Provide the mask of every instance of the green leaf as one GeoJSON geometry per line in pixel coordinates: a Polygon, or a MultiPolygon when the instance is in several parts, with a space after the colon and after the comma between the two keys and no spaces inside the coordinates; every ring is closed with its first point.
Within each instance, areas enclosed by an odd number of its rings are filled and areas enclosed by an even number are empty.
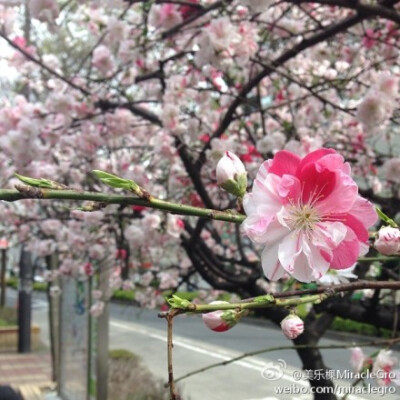
{"type": "Polygon", "coordinates": [[[384,213],[377,207],[375,207],[376,210],[380,219],[392,227],[397,228],[398,228],[398,226],[395,221],[388,216],[384,213]]]}

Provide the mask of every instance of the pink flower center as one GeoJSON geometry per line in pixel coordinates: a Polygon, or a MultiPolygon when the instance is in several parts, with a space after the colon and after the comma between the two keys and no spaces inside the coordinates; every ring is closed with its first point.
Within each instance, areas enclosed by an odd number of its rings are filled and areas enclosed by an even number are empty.
{"type": "Polygon", "coordinates": [[[289,214],[287,219],[287,223],[292,230],[301,231],[305,232],[307,235],[311,234],[314,229],[316,224],[321,220],[320,216],[314,207],[308,204],[303,205],[293,205],[288,208],[289,214]]]}

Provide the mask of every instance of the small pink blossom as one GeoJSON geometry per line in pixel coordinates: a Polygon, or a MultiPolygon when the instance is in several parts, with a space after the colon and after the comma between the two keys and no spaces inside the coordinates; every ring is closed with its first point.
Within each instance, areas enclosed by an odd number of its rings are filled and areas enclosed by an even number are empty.
{"type": "Polygon", "coordinates": [[[51,254],[55,252],[57,245],[55,241],[49,239],[47,240],[41,240],[35,243],[36,245],[34,249],[34,250],[39,256],[44,257],[51,254]]]}
{"type": "Polygon", "coordinates": [[[139,227],[135,225],[132,224],[125,228],[124,233],[126,239],[134,248],[142,246],[144,244],[145,238],[143,230],[139,227]]]}
{"type": "Polygon", "coordinates": [[[161,219],[159,215],[147,213],[148,214],[145,214],[142,220],[142,223],[145,229],[150,230],[155,230],[159,228],[161,223],[161,219]]]}
{"type": "Polygon", "coordinates": [[[239,36],[235,26],[234,27],[228,17],[221,17],[216,19],[213,19],[207,27],[205,27],[205,31],[209,37],[212,47],[217,51],[225,51],[230,47],[240,42],[240,36],[239,36]]]}
{"type": "Polygon", "coordinates": [[[383,167],[385,174],[386,179],[391,182],[396,183],[400,183],[400,158],[398,157],[396,158],[392,158],[385,162],[384,166],[383,167]]]}
{"type": "Polygon", "coordinates": [[[115,258],[118,259],[125,260],[127,257],[127,250],[123,249],[117,249],[116,251],[115,258]]]}
{"type": "Polygon", "coordinates": [[[394,100],[398,97],[399,93],[399,78],[396,76],[394,76],[387,72],[386,72],[379,75],[378,81],[376,86],[378,90],[394,100]]]}
{"type": "Polygon", "coordinates": [[[97,244],[95,244],[89,248],[89,255],[92,259],[99,260],[103,259],[105,255],[105,249],[103,245],[97,244]]]}
{"type": "Polygon", "coordinates": [[[162,5],[152,5],[149,15],[149,24],[157,28],[162,28],[163,30],[167,30],[180,23],[183,21],[182,15],[177,5],[167,3],[162,5]]]}
{"type": "Polygon", "coordinates": [[[375,177],[372,178],[371,186],[374,193],[375,194],[377,194],[381,192],[383,188],[383,185],[379,178],[375,176],[375,177]]]}
{"type": "Polygon", "coordinates": [[[277,153],[273,159],[265,161],[259,170],[253,185],[252,193],[245,195],[243,204],[247,217],[243,223],[244,232],[255,242],[265,245],[261,258],[264,272],[268,279],[277,280],[288,273],[299,281],[308,282],[320,279],[330,269],[345,269],[351,267],[361,254],[365,254],[368,249],[368,228],[376,222],[377,214],[371,203],[359,196],[357,186],[350,176],[350,167],[336,151],[322,148],[309,154],[302,159],[296,155],[284,150],[277,153]]]}
{"type": "Polygon", "coordinates": [[[370,49],[375,45],[376,41],[376,40],[379,36],[379,32],[375,33],[373,29],[369,28],[367,30],[366,28],[365,34],[362,40],[362,44],[366,47],[365,48],[369,50],[370,49]]]}
{"type": "Polygon", "coordinates": [[[397,384],[400,383],[400,375],[398,370],[393,370],[393,366],[397,365],[398,361],[397,357],[392,356],[392,350],[380,350],[373,364],[372,371],[377,378],[377,382],[380,386],[384,386],[389,385],[392,381],[397,384]]]}
{"type": "Polygon", "coordinates": [[[372,365],[372,360],[364,354],[363,350],[359,347],[351,348],[350,364],[352,367],[354,372],[358,373],[362,371],[368,366],[372,365]]]}
{"type": "Polygon", "coordinates": [[[104,212],[102,211],[94,211],[90,212],[83,212],[83,213],[82,217],[86,225],[91,226],[95,226],[100,225],[102,220],[104,217],[104,212]]]}
{"type": "Polygon", "coordinates": [[[108,22],[107,30],[107,34],[106,38],[107,42],[111,44],[116,43],[121,43],[126,37],[128,33],[127,25],[121,20],[118,19],[114,17],[111,17],[108,22]]]}
{"type": "Polygon", "coordinates": [[[359,105],[357,109],[357,113],[356,117],[363,125],[367,131],[376,126],[386,121],[390,116],[393,110],[393,104],[391,100],[386,96],[382,95],[380,91],[371,90],[359,105]]]}
{"type": "Polygon", "coordinates": [[[87,276],[92,276],[94,273],[94,268],[92,263],[88,262],[83,265],[83,273],[87,276]]]}
{"type": "Polygon", "coordinates": [[[171,131],[176,131],[179,126],[179,119],[180,111],[179,107],[175,104],[166,104],[163,109],[162,114],[162,118],[163,126],[167,129],[171,131]]]}
{"type": "Polygon", "coordinates": [[[133,289],[134,287],[134,285],[132,281],[130,280],[124,280],[122,283],[122,290],[128,291],[133,289]]]}
{"type": "Polygon", "coordinates": [[[159,286],[158,286],[160,290],[165,290],[175,288],[178,286],[178,280],[179,276],[178,271],[166,271],[164,272],[160,272],[157,277],[160,281],[159,286]]]}
{"type": "Polygon", "coordinates": [[[288,339],[294,339],[296,338],[303,333],[304,329],[304,323],[301,318],[296,315],[289,315],[281,321],[281,327],[283,332],[288,339]]]}
{"type": "Polygon", "coordinates": [[[237,145],[233,137],[228,138],[224,138],[220,139],[216,138],[211,139],[210,145],[211,149],[207,151],[206,155],[208,160],[215,166],[227,151],[235,152],[237,145]]]}
{"type": "Polygon", "coordinates": [[[239,44],[236,44],[234,48],[234,52],[236,56],[241,58],[243,61],[247,61],[251,57],[258,51],[259,47],[257,41],[259,38],[256,25],[249,22],[242,22],[239,27],[238,32],[241,38],[239,44]]]}
{"type": "Polygon", "coordinates": [[[97,300],[91,307],[90,310],[90,314],[94,317],[98,317],[102,314],[104,310],[105,305],[106,304],[102,301],[97,300]]]}
{"type": "Polygon", "coordinates": [[[117,136],[115,137],[130,134],[132,130],[131,127],[134,122],[134,118],[131,112],[125,109],[120,109],[115,110],[114,114],[107,114],[106,119],[107,127],[112,135],[117,136]]]}
{"type": "Polygon", "coordinates": [[[385,226],[380,229],[378,233],[378,237],[375,241],[374,246],[381,254],[388,255],[400,255],[400,231],[398,228],[394,228],[389,226],[385,226]]]}
{"type": "Polygon", "coordinates": [[[184,223],[182,219],[177,216],[169,214],[167,218],[167,233],[171,236],[175,238],[179,238],[179,237],[184,230],[184,223]]]}
{"type": "MultiPolygon", "coordinates": [[[[224,332],[232,328],[236,325],[237,321],[237,312],[234,310],[219,310],[211,312],[205,313],[202,316],[203,321],[208,328],[216,332],[224,332]]],[[[210,303],[211,305],[216,304],[229,304],[228,302],[222,301],[214,301],[210,303]]]]}
{"type": "Polygon", "coordinates": [[[150,283],[154,280],[154,276],[152,272],[149,271],[141,275],[139,283],[141,286],[145,286],[145,287],[150,285],[150,283]]]}
{"type": "Polygon", "coordinates": [[[362,124],[366,133],[370,133],[372,130],[377,128],[388,120],[392,114],[397,103],[396,102],[398,94],[399,83],[399,79],[386,72],[379,75],[376,84],[372,86],[365,97],[359,105],[358,105],[356,117],[362,124]]]}
{"type": "Polygon", "coordinates": [[[93,66],[99,70],[102,75],[107,76],[105,75],[110,75],[113,70],[114,66],[112,55],[108,47],[104,46],[105,45],[100,45],[93,51],[93,55],[92,62],[93,66]]]}
{"type": "Polygon", "coordinates": [[[60,232],[62,228],[62,225],[60,221],[55,219],[49,219],[41,223],[40,227],[43,232],[44,233],[49,236],[57,236],[60,232]]]}

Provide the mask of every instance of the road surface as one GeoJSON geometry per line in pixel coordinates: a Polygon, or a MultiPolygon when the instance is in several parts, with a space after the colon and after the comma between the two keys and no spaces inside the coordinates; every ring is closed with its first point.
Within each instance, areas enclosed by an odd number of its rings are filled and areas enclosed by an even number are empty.
{"type": "MultiPolygon", "coordinates": [[[[243,359],[227,366],[217,367],[188,378],[177,384],[185,400],[269,400],[282,399],[289,400],[312,399],[308,383],[301,371],[301,364],[294,350],[281,350],[243,359]]],[[[214,363],[230,359],[243,353],[269,347],[282,346],[291,344],[275,326],[266,324],[262,326],[241,323],[230,331],[223,333],[215,333],[207,329],[203,324],[200,316],[180,316],[175,319],[174,328],[174,373],[177,378],[189,372],[214,363]]],[[[141,356],[148,368],[157,376],[166,381],[167,375],[166,322],[157,317],[157,311],[147,310],[139,310],[130,306],[111,304],[110,335],[110,348],[121,348],[129,350],[141,356]]],[[[378,388],[372,379],[368,381],[374,386],[363,388],[357,387],[355,394],[349,395],[348,400],[375,399],[382,396],[390,400],[400,400],[400,392],[395,388],[378,388]]],[[[348,349],[322,350],[326,365],[336,373],[343,374],[351,369],[348,362],[350,353],[348,349]]],[[[48,344],[47,313],[47,303],[43,294],[35,293],[33,303],[33,320],[41,326],[43,341],[48,344]]],[[[338,389],[343,396],[354,379],[337,380],[338,389]]],[[[325,339],[319,344],[343,344],[343,340],[325,339]]],[[[16,293],[8,290],[8,302],[15,301],[16,293]]],[[[366,354],[372,354],[376,349],[367,347],[366,354]]]]}

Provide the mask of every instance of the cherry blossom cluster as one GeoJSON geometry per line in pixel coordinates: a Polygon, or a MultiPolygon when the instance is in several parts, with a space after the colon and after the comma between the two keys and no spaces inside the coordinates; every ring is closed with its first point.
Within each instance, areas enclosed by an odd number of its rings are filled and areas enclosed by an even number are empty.
{"type": "Polygon", "coordinates": [[[371,377],[374,377],[380,386],[386,386],[392,383],[396,385],[400,385],[400,369],[393,369],[398,363],[397,357],[393,356],[391,350],[380,350],[375,357],[370,357],[364,354],[363,350],[359,347],[351,349],[350,363],[355,373],[369,372],[371,377]]]}
{"type": "MultiPolygon", "coordinates": [[[[32,25],[24,31],[23,2],[0,6],[5,72],[0,84],[7,92],[0,101],[0,178],[2,187],[14,187],[14,172],[51,179],[71,188],[101,191],[107,190],[89,173],[96,168],[134,180],[155,197],[196,206],[218,209],[236,208],[232,193],[242,198],[248,186],[252,188],[242,201],[247,218],[243,226],[246,236],[231,224],[217,222],[200,224],[196,219],[146,210],[140,207],[111,207],[69,213],[61,203],[50,206],[26,200],[22,205],[0,204],[3,217],[15,241],[24,242],[39,256],[60,253],[60,274],[82,279],[93,274],[105,263],[111,271],[110,290],[123,287],[135,289],[136,300],[142,305],[161,306],[164,290],[194,289],[199,293],[214,286],[218,289],[240,288],[241,276],[253,281],[262,289],[277,288],[259,274],[259,262],[269,280],[292,276],[303,282],[326,279],[329,275],[355,277],[355,260],[367,251],[368,232],[376,220],[372,206],[359,195],[384,205],[400,198],[400,150],[397,137],[398,127],[399,72],[397,64],[400,33],[397,23],[380,15],[364,19],[329,36],[326,28],[358,15],[351,7],[327,6],[313,2],[229,1],[220,6],[211,0],[189,0],[186,4],[114,1],[80,1],[63,4],[55,0],[33,0],[28,3],[32,25]],[[221,191],[227,181],[240,183],[239,192],[221,191]]],[[[398,230],[381,230],[374,246],[384,255],[398,255],[398,230]]],[[[219,291],[211,291],[207,301],[217,300],[219,291]]],[[[105,301],[111,292],[96,300],[105,301]]]]}

